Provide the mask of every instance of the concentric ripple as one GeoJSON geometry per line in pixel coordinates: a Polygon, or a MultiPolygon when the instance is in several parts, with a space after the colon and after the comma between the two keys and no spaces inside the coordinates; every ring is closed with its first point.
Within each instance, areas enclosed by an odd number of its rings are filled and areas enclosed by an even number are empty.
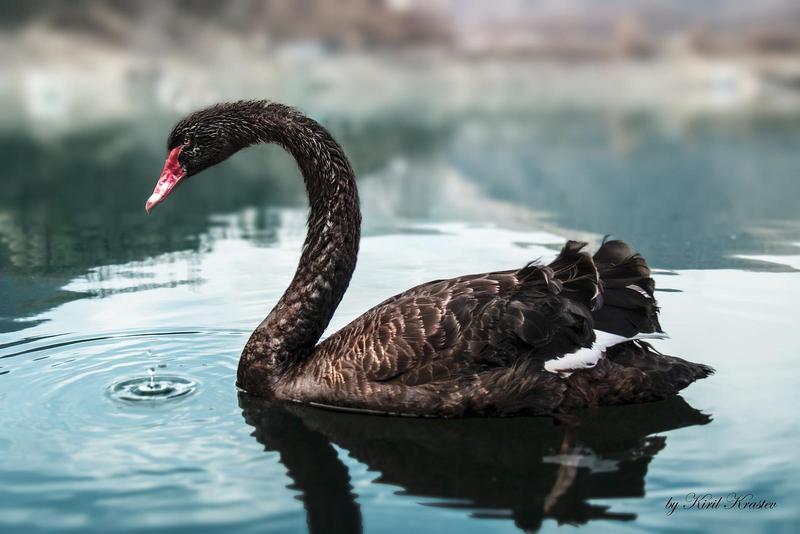
{"type": "Polygon", "coordinates": [[[62,334],[25,339],[0,348],[0,366],[9,373],[0,375],[0,481],[0,531],[52,530],[54,524],[87,532],[119,531],[122,516],[125,530],[142,530],[157,525],[185,525],[191,532],[202,523],[238,525],[294,507],[300,521],[303,516],[282,482],[283,467],[256,442],[244,426],[235,388],[236,363],[249,332],[230,329],[174,328],[62,334]],[[248,498],[251,494],[272,504],[261,508],[248,498]]]}
{"type": "Polygon", "coordinates": [[[80,335],[65,334],[29,339],[0,351],[0,361],[8,374],[2,375],[2,397],[16,407],[15,416],[6,419],[7,424],[50,435],[91,432],[103,433],[135,423],[145,425],[149,417],[174,424],[209,413],[234,394],[235,367],[246,333],[233,330],[195,329],[168,330],[132,330],[80,335]],[[190,397],[195,398],[192,403],[176,402],[190,397]],[[136,406],[147,407],[146,413],[136,406]]]}
{"type": "Polygon", "coordinates": [[[184,377],[168,375],[155,375],[151,368],[149,377],[138,377],[121,380],[110,385],[107,390],[110,397],[116,400],[130,402],[154,402],[170,400],[191,395],[196,389],[197,385],[195,381],[184,377]]]}

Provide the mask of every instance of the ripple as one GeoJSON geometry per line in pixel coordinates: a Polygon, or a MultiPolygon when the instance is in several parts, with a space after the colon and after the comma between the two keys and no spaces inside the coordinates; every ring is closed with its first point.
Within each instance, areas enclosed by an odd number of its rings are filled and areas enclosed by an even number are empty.
{"type": "Polygon", "coordinates": [[[228,400],[234,393],[236,363],[247,333],[232,330],[171,328],[160,330],[134,330],[95,332],[82,335],[64,334],[31,340],[27,343],[10,347],[7,353],[0,351],[1,371],[9,374],[1,377],[3,402],[16,407],[14,415],[3,422],[30,434],[30,439],[67,440],[84,439],[88,433],[106,437],[133,425],[144,428],[165,424],[191,426],[191,421],[216,412],[220,406],[228,406],[228,400]]]}
{"type": "Polygon", "coordinates": [[[1,370],[11,373],[0,377],[0,406],[4,407],[0,429],[0,523],[0,531],[7,531],[9,513],[15,514],[11,529],[31,530],[35,525],[70,524],[78,516],[90,515],[94,531],[114,530],[122,516],[127,530],[141,530],[156,524],[196,525],[202,522],[238,525],[295,506],[294,495],[284,489],[283,467],[258,444],[243,425],[235,384],[237,361],[249,332],[226,329],[184,328],[171,327],[162,329],[87,332],[82,335],[68,333],[6,348],[8,352],[30,351],[2,360],[1,370]]]}
{"type": "Polygon", "coordinates": [[[154,402],[170,400],[187,396],[195,392],[198,383],[190,379],[177,376],[157,376],[152,374],[148,377],[138,377],[126,379],[112,384],[106,389],[111,399],[127,402],[154,402]]]}
{"type": "MultiPolygon", "coordinates": [[[[190,331],[170,331],[156,332],[154,331],[109,333],[96,336],[81,336],[59,342],[40,345],[29,348],[19,351],[0,354],[0,359],[10,358],[16,356],[42,351],[50,350],[77,344],[83,344],[87,343],[133,337],[171,336],[180,335],[191,335],[205,333],[201,331],[188,330],[190,331]]],[[[63,334],[53,334],[51,335],[35,337],[25,339],[12,343],[0,345],[0,349],[57,337],[65,335],[63,334]]]]}

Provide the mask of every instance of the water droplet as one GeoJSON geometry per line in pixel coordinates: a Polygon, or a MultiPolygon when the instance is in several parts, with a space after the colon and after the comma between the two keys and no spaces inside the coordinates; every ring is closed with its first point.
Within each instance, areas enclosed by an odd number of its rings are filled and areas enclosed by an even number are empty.
{"type": "Polygon", "coordinates": [[[107,389],[108,394],[115,400],[134,402],[139,402],[143,401],[152,402],[187,396],[195,391],[197,384],[192,380],[176,376],[155,375],[154,368],[149,368],[147,377],[140,377],[121,380],[110,385],[107,389]]]}

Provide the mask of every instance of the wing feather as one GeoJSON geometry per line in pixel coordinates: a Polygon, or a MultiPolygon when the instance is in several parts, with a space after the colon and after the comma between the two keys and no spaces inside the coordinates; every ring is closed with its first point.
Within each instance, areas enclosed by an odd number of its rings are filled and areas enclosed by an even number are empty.
{"type": "Polygon", "coordinates": [[[423,284],[391,298],[373,308],[322,343],[315,352],[315,359],[327,359],[331,365],[311,367],[341,376],[319,376],[330,383],[347,381],[349,372],[369,381],[412,386],[462,378],[495,367],[516,365],[521,360],[540,362],[591,345],[594,338],[590,307],[596,293],[597,273],[589,256],[581,252],[582,244],[570,242],[550,266],[531,264],[519,270],[470,275],[448,280],[438,280],[423,284]]]}

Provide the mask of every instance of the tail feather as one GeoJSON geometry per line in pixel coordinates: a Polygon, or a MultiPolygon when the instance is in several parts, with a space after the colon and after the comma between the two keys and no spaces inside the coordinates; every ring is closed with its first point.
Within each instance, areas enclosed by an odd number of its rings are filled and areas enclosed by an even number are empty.
{"type": "Polygon", "coordinates": [[[643,340],[614,347],[608,351],[607,356],[609,360],[626,368],[635,368],[645,373],[649,381],[649,389],[662,398],[680,391],[696,380],[705,378],[714,374],[714,368],[707,365],[688,361],[678,357],[661,354],[643,340]]]}
{"type": "Polygon", "coordinates": [[[558,284],[565,294],[575,301],[586,303],[593,309],[600,298],[600,281],[598,271],[590,255],[581,250],[588,244],[584,242],[568,241],[559,254],[547,267],[552,273],[553,280],[558,284]]]}
{"type": "Polygon", "coordinates": [[[602,306],[592,313],[596,329],[628,337],[641,333],[663,332],[658,320],[658,307],[654,294],[655,284],[645,259],[626,243],[616,240],[604,242],[593,258],[598,271],[602,290],[602,306]]]}
{"type": "Polygon", "coordinates": [[[597,271],[590,255],[580,250],[587,244],[569,241],[554,261],[545,266],[534,261],[515,273],[519,282],[519,287],[514,297],[503,305],[503,322],[496,324],[490,335],[491,344],[500,348],[512,340],[520,340],[527,348],[534,347],[537,358],[548,359],[561,356],[575,350],[576,346],[590,347],[595,338],[592,326],[591,308],[599,295],[599,280],[597,271]]]}
{"type": "MultiPolygon", "coordinates": [[[[655,286],[650,270],[644,258],[623,241],[604,242],[591,261],[599,282],[600,296],[595,295],[591,300],[596,304],[591,313],[594,344],[545,363],[545,370],[559,373],[564,379],[567,387],[561,409],[566,410],[579,407],[609,404],[625,404],[658,400],[673,395],[696,380],[704,378],[715,372],[711,367],[659,353],[644,340],[666,338],[658,320],[658,307],[654,296],[655,286]],[[573,372],[575,361],[580,364],[581,372],[573,372]]],[[[562,273],[565,292],[568,284],[574,284],[577,293],[585,291],[589,268],[577,257],[583,245],[570,242],[550,266],[556,279],[561,280],[556,273],[562,273]],[[583,274],[578,274],[579,265],[583,266],[583,274]]]]}
{"type": "Polygon", "coordinates": [[[690,362],[677,357],[661,354],[642,341],[633,341],[611,347],[603,358],[593,367],[571,375],[566,380],[567,388],[561,409],[565,411],[586,406],[615,405],[657,401],[671,397],[698,379],[706,378],[714,373],[714,369],[706,365],[690,362]]]}

